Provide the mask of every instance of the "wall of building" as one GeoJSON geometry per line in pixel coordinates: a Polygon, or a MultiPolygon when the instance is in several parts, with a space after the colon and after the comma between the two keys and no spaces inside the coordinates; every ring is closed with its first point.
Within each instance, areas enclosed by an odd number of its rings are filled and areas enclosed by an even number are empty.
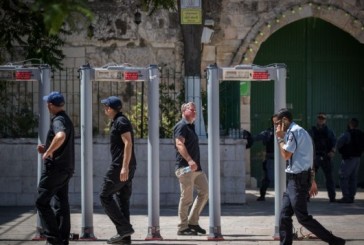
{"type": "MultiPolygon", "coordinates": [[[[31,206],[35,203],[37,184],[37,164],[38,154],[36,150],[37,139],[0,139],[0,206],[31,206]]],[[[245,203],[245,167],[244,160],[245,143],[241,140],[226,139],[221,141],[220,148],[220,163],[213,164],[220,164],[221,178],[221,199],[222,203],[245,203]]],[[[177,205],[179,200],[179,186],[178,181],[174,173],[175,151],[171,139],[160,139],[160,203],[162,206],[169,205],[177,205]]],[[[131,200],[131,205],[140,206],[147,206],[148,198],[148,178],[147,139],[137,139],[135,143],[135,150],[137,158],[137,168],[135,176],[133,180],[133,194],[131,200]]],[[[108,138],[95,138],[93,146],[93,197],[95,206],[100,206],[98,194],[103,180],[103,177],[111,161],[109,150],[108,138]]],[[[70,180],[69,189],[70,204],[78,206],[81,205],[81,179],[80,140],[76,140],[76,167],[74,177],[70,180]]],[[[202,140],[200,144],[202,167],[208,177],[208,161],[207,140],[202,140]]]]}
{"type": "Polygon", "coordinates": [[[94,18],[91,24],[87,20],[81,18],[78,23],[78,31],[71,35],[66,37],[67,43],[64,47],[64,53],[66,57],[63,61],[64,67],[79,67],[87,63],[94,67],[100,67],[111,63],[120,65],[126,63],[135,66],[143,67],[154,64],[171,69],[176,72],[182,72],[183,54],[183,44],[178,21],[179,20],[178,13],[164,10],[156,10],[154,14],[150,16],[145,12],[138,10],[142,15],[141,23],[138,26],[134,21],[134,14],[137,10],[134,1],[129,2],[123,1],[110,1],[95,0],[88,2],[94,14],[94,18]]]}

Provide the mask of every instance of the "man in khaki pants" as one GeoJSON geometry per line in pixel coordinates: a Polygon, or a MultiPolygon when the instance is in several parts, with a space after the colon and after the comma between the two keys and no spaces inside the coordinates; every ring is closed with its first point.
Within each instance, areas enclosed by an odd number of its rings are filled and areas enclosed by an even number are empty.
{"type": "Polygon", "coordinates": [[[196,105],[192,102],[188,102],[181,106],[182,119],[175,125],[173,134],[176,150],[176,163],[175,172],[180,184],[180,188],[181,192],[178,213],[180,220],[178,226],[178,235],[196,235],[199,233],[206,234],[206,230],[201,228],[198,223],[200,215],[208,199],[208,183],[206,175],[201,168],[200,159],[199,140],[195,130],[194,122],[196,118],[196,105]],[[197,196],[194,201],[193,200],[193,196],[194,186],[197,191],[197,196]],[[189,214],[188,211],[193,202],[193,205],[189,214]]]}

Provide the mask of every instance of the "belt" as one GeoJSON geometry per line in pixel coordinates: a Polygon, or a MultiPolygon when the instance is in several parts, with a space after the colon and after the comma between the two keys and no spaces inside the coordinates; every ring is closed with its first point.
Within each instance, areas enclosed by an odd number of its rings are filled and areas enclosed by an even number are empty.
{"type": "Polygon", "coordinates": [[[310,171],[303,171],[300,173],[295,174],[291,173],[287,173],[287,179],[299,179],[304,177],[308,177],[308,176],[310,173],[310,171]]]}

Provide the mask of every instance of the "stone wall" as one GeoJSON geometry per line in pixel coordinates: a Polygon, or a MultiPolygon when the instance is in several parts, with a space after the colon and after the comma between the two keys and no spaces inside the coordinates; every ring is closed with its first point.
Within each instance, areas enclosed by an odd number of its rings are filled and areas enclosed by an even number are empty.
{"type": "Polygon", "coordinates": [[[147,12],[139,10],[142,15],[142,22],[138,25],[134,23],[134,14],[137,9],[133,2],[123,1],[109,1],[95,0],[88,3],[94,13],[94,19],[90,25],[85,19],[80,19],[78,29],[73,35],[66,37],[67,43],[64,48],[64,52],[66,56],[63,62],[65,67],[78,67],[88,63],[94,67],[100,67],[110,63],[119,64],[127,63],[133,66],[144,67],[154,64],[171,69],[176,72],[182,72],[183,54],[183,45],[178,22],[179,18],[177,13],[164,10],[157,10],[153,15],[149,16],[147,12]],[[88,25],[88,29],[84,27],[88,25]]]}
{"type": "MultiPolygon", "coordinates": [[[[37,180],[37,162],[38,154],[36,151],[37,139],[20,139],[16,140],[8,139],[0,139],[0,166],[1,170],[0,177],[0,206],[30,206],[34,205],[36,196],[37,180]]],[[[222,139],[220,146],[220,154],[221,162],[216,164],[220,164],[221,176],[221,199],[222,203],[245,203],[245,173],[244,154],[245,144],[242,140],[222,139]]],[[[161,139],[160,144],[160,203],[162,206],[169,205],[177,205],[179,200],[179,185],[174,173],[175,151],[171,139],[161,139]]],[[[148,177],[147,140],[143,139],[137,139],[135,143],[135,150],[137,157],[137,170],[133,182],[133,192],[131,204],[135,206],[147,206],[148,194],[148,177]]],[[[100,206],[99,198],[98,196],[104,174],[111,161],[109,150],[108,138],[95,138],[93,146],[93,197],[95,206],[100,206]]],[[[76,140],[76,167],[75,174],[70,183],[69,188],[70,204],[78,206],[81,204],[81,182],[80,149],[80,140],[76,140]]],[[[202,167],[208,176],[207,141],[202,140],[200,144],[202,163],[202,167]]]]}

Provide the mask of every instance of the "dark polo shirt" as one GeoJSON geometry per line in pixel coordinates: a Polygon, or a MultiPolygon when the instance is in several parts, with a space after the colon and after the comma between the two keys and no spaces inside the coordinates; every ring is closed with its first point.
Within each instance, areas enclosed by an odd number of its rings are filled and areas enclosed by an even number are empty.
{"type": "Polygon", "coordinates": [[[63,169],[70,172],[74,173],[75,161],[75,154],[74,131],[74,127],[72,122],[68,115],[63,110],[54,116],[51,120],[50,128],[47,135],[46,144],[46,149],[48,149],[53,139],[58,132],[64,132],[66,135],[65,141],[63,143],[57,150],[53,152],[53,158],[51,159],[49,158],[45,160],[45,165],[49,167],[55,167],[59,169],[63,169]]]}
{"type": "MultiPolygon", "coordinates": [[[[179,137],[183,137],[185,140],[185,146],[188,152],[191,157],[196,163],[198,167],[197,171],[201,171],[200,157],[199,140],[199,139],[195,131],[195,125],[193,124],[188,123],[183,117],[174,127],[173,133],[174,145],[175,143],[175,139],[179,137]]],[[[188,166],[188,162],[183,158],[176,148],[176,167],[175,165],[176,170],[179,168],[188,166]]]]}
{"type": "Polygon", "coordinates": [[[133,142],[131,159],[128,167],[136,166],[136,160],[134,150],[134,140],[133,129],[131,124],[127,117],[122,114],[122,112],[117,113],[115,117],[112,122],[110,128],[110,150],[112,158],[112,163],[113,165],[121,167],[123,161],[125,144],[122,140],[121,135],[127,132],[130,132],[132,137],[132,144],[133,142]]]}

